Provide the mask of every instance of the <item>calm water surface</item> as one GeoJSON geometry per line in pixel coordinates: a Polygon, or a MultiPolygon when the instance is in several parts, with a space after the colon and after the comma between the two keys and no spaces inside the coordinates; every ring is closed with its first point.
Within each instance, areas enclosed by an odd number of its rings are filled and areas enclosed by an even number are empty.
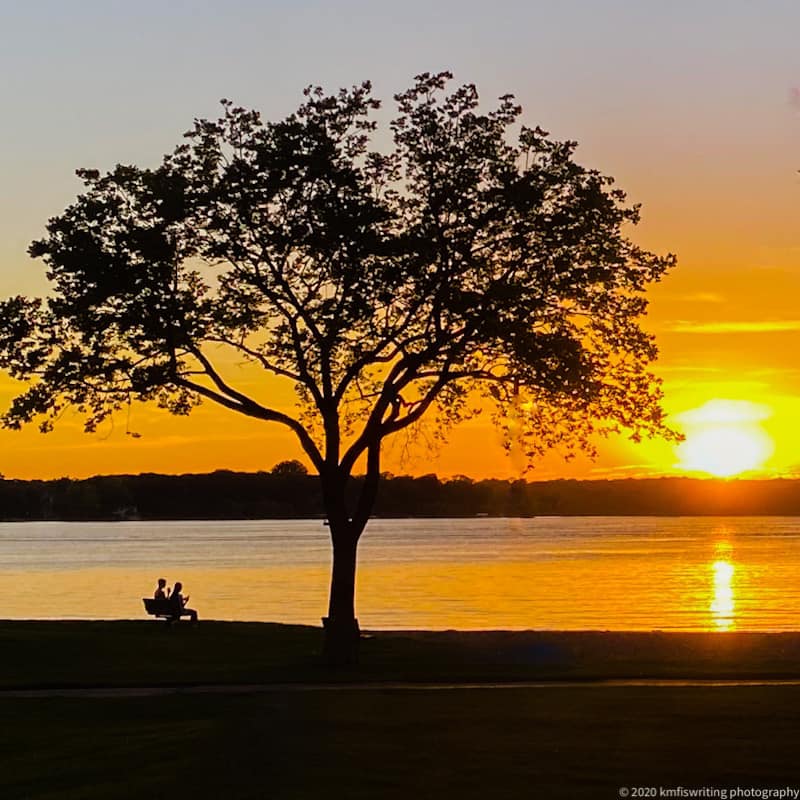
{"type": "MultiPolygon", "coordinates": [[[[362,628],[694,630],[792,630],[800,628],[800,518],[538,518],[534,519],[372,520],[361,543],[357,599],[362,628]]],[[[141,597],[151,595],[157,577],[182,581],[201,617],[317,624],[326,610],[330,552],[327,529],[318,521],[46,523],[0,523],[0,618],[142,618],[141,597]]]]}

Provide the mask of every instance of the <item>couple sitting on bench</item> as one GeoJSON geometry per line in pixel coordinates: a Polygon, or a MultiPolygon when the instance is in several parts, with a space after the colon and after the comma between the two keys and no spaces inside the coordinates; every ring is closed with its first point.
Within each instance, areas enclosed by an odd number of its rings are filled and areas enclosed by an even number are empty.
{"type": "Polygon", "coordinates": [[[198,616],[196,610],[186,607],[190,596],[182,597],[182,583],[176,582],[171,592],[166,586],[166,579],[160,578],[151,603],[145,603],[148,613],[152,613],[158,616],[166,616],[176,621],[185,616],[190,617],[192,622],[197,622],[198,616]]]}

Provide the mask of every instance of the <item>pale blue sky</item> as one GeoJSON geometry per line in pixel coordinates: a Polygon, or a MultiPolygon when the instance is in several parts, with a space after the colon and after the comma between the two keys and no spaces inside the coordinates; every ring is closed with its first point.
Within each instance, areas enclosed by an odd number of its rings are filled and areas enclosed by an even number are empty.
{"type": "Polygon", "coordinates": [[[451,68],[459,80],[477,82],[485,98],[513,90],[525,106],[528,119],[581,143],[583,158],[623,178],[645,170],[664,171],[667,184],[679,172],[695,172],[701,163],[737,159],[731,170],[749,170],[741,152],[763,144],[772,152],[777,144],[761,135],[783,125],[781,142],[798,131],[787,126],[789,88],[800,80],[800,3],[784,1],[701,0],[696,2],[632,0],[552,2],[255,2],[75,0],[1,1],[0,100],[4,113],[0,133],[0,260],[0,290],[15,290],[22,251],[48,215],[61,209],[79,187],[72,174],[77,166],[109,167],[119,160],[154,164],[197,116],[214,115],[220,96],[260,108],[266,116],[284,115],[296,106],[303,86],[315,82],[333,88],[372,78],[378,95],[387,99],[420,71],[451,68]]]}

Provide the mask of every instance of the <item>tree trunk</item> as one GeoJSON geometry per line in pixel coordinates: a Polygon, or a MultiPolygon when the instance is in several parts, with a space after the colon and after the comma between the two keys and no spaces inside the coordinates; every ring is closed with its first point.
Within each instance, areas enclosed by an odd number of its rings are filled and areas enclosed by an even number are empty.
{"type": "Polygon", "coordinates": [[[358,659],[360,631],[355,612],[355,583],[358,543],[376,501],[379,478],[380,450],[380,439],[376,437],[369,445],[367,452],[367,473],[353,512],[348,511],[346,490],[351,464],[346,470],[338,469],[321,473],[324,503],[328,516],[332,545],[332,570],[328,616],[322,619],[325,630],[324,655],[330,665],[355,664],[358,659]]]}
{"type": "Polygon", "coordinates": [[[352,527],[352,523],[346,524],[345,530],[334,530],[334,523],[330,521],[331,529],[333,558],[328,616],[322,619],[325,630],[323,655],[328,663],[336,666],[356,663],[358,659],[358,649],[360,633],[355,613],[355,583],[358,537],[352,527]]]}

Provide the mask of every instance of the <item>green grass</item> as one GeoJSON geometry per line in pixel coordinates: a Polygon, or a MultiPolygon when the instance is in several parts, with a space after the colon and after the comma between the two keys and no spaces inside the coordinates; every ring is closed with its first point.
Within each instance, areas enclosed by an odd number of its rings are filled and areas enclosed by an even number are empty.
{"type": "Polygon", "coordinates": [[[169,627],[164,622],[0,622],[0,646],[5,657],[0,661],[0,687],[27,686],[129,686],[209,683],[266,682],[274,680],[311,679],[322,674],[317,653],[321,639],[320,632],[310,627],[265,624],[205,622],[196,627],[183,623],[169,627]]]}
{"type": "Polygon", "coordinates": [[[202,622],[197,628],[183,622],[170,628],[160,622],[0,622],[0,688],[74,686],[135,686],[216,683],[244,683],[346,681],[499,681],[562,678],[656,677],[800,677],[800,634],[676,634],[523,632],[519,633],[414,632],[377,634],[362,643],[360,664],[354,668],[331,671],[320,662],[322,631],[313,627],[255,623],[202,622]]]}
{"type": "Polygon", "coordinates": [[[136,798],[318,798],[361,800],[421,798],[547,798],[615,798],[619,786],[797,785],[796,734],[800,724],[800,687],[679,688],[619,687],[549,688],[542,689],[416,690],[340,690],[229,696],[183,695],[140,699],[0,699],[1,798],[30,800],[136,798]]]}
{"type": "Polygon", "coordinates": [[[186,798],[316,798],[358,800],[406,798],[543,798],[547,800],[618,797],[618,786],[798,785],[796,739],[800,724],[800,687],[643,687],[593,686],[487,689],[437,689],[348,688],[347,682],[449,682],[621,677],[772,677],[800,675],[799,634],[447,633],[380,633],[364,641],[359,666],[331,671],[320,662],[321,630],[309,627],[248,623],[203,623],[199,627],[143,622],[0,622],[0,688],[92,687],[273,683],[275,688],[252,694],[169,694],[159,697],[0,697],[0,799],[186,798]],[[333,690],[287,691],[276,684],[342,682],[333,690]]]}

